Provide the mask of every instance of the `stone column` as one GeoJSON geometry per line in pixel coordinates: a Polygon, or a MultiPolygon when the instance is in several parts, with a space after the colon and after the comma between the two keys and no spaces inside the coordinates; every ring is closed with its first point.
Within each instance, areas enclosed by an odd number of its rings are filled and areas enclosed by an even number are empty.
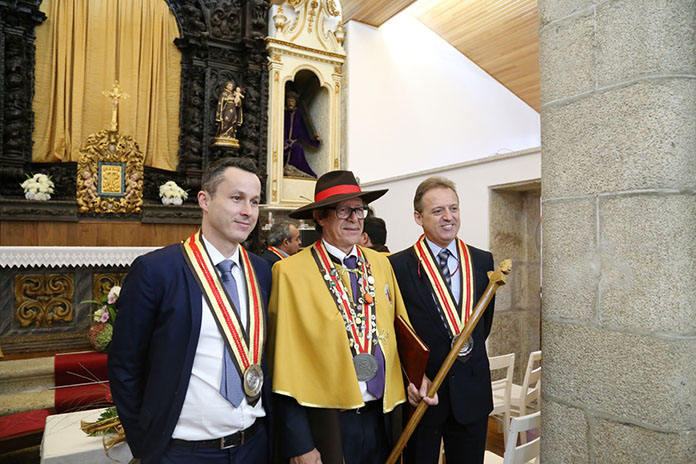
{"type": "Polygon", "coordinates": [[[696,0],[572,0],[543,0],[539,1],[541,78],[543,253],[543,294],[542,463],[692,463],[696,452],[696,188],[696,0]]]}

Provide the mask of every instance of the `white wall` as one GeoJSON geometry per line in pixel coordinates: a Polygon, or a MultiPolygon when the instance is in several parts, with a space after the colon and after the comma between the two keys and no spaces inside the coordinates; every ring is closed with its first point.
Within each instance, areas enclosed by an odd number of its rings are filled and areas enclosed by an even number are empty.
{"type": "Polygon", "coordinates": [[[413,220],[413,198],[416,188],[421,181],[432,176],[444,176],[455,182],[460,200],[461,222],[459,237],[468,244],[485,249],[489,249],[489,188],[498,185],[537,180],[541,179],[541,155],[539,147],[510,154],[499,155],[447,167],[379,181],[362,183],[361,187],[365,190],[374,190],[382,188],[390,188],[388,193],[371,204],[374,208],[377,216],[383,218],[387,225],[387,245],[393,253],[413,245],[423,231],[413,220]]]}
{"type": "Polygon", "coordinates": [[[372,181],[437,167],[450,165],[499,153],[508,153],[540,146],[540,121],[539,114],[412,16],[407,9],[377,29],[351,20],[347,25],[346,43],[347,59],[345,70],[347,90],[347,165],[363,182],[372,181]]]}

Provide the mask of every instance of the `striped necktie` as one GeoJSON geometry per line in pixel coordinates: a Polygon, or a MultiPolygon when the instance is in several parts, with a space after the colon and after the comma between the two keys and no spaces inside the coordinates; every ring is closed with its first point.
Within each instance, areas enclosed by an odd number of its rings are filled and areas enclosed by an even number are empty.
{"type": "MultiPolygon", "coordinates": [[[[223,369],[220,390],[221,395],[227,399],[235,408],[240,405],[245,396],[243,391],[240,377],[231,357],[231,355],[226,345],[223,345],[223,369]]],[[[232,271],[233,267],[236,265],[234,261],[227,259],[215,265],[220,272],[222,282],[237,312],[240,310],[239,296],[237,284],[232,271]]]]}
{"type": "Polygon", "coordinates": [[[451,276],[448,264],[448,260],[451,253],[447,248],[442,249],[438,255],[439,265],[443,278],[450,289],[451,289],[451,276]]]}

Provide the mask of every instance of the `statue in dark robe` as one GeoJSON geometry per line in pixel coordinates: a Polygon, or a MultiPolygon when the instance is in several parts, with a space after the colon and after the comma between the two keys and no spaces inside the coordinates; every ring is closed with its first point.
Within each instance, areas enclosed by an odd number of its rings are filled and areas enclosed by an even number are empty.
{"type": "Polygon", "coordinates": [[[317,175],[312,169],[307,161],[303,144],[307,144],[313,147],[319,146],[321,141],[318,135],[314,134],[310,134],[301,109],[297,107],[297,97],[293,94],[288,94],[286,98],[286,103],[284,125],[284,157],[285,175],[292,175],[295,173],[302,176],[310,176],[317,179],[317,175]]]}

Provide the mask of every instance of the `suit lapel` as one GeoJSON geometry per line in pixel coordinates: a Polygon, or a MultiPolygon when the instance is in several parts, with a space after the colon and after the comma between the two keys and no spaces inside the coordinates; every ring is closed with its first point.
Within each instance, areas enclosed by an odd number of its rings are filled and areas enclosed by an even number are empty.
{"type": "Polygon", "coordinates": [[[189,345],[187,351],[189,355],[192,351],[194,354],[197,347],[202,318],[202,292],[196,280],[187,265],[184,264],[183,271],[186,277],[187,289],[189,303],[191,322],[191,333],[189,345]]]}

